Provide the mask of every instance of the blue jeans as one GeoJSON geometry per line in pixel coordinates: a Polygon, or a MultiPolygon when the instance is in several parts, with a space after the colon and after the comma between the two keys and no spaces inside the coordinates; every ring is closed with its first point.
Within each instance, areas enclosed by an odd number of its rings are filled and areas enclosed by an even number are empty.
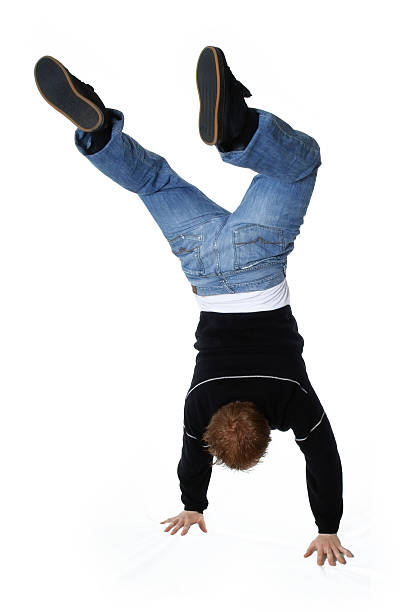
{"type": "Polygon", "coordinates": [[[313,138],[292,128],[282,120],[266,111],[256,109],[259,114],[259,126],[245,149],[219,153],[222,160],[233,165],[252,169],[256,173],[242,201],[233,214],[216,204],[197,188],[180,177],[161,156],[144,148],[137,142],[123,132],[124,117],[120,111],[113,110],[114,121],[111,138],[104,148],[91,155],[86,155],[93,135],[77,129],[75,135],[76,146],[94,166],[121,186],[139,195],[159,226],[174,255],[178,257],[185,275],[197,295],[207,295],[243,292],[266,289],[282,282],[285,278],[287,256],[292,250],[312,194],[318,169],[321,163],[319,146],[313,138]]]}

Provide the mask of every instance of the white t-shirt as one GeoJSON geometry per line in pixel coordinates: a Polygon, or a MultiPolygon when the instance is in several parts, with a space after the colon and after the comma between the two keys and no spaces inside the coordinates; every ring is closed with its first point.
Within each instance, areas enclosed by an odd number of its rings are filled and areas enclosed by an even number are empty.
{"type": "Polygon", "coordinates": [[[290,300],[289,290],[286,279],[279,284],[264,290],[236,293],[230,293],[205,296],[195,295],[200,310],[208,311],[229,313],[236,312],[253,312],[278,309],[289,304],[290,300]]]}

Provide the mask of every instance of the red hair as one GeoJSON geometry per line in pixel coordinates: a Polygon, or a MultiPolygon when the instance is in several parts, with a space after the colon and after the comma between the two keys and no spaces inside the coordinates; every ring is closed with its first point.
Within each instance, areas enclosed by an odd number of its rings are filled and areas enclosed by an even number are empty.
{"type": "Polygon", "coordinates": [[[234,470],[245,470],[258,464],[266,452],[270,439],[270,425],[266,418],[253,402],[236,400],[222,406],[213,415],[202,438],[208,445],[208,451],[217,458],[213,465],[219,465],[224,464],[234,470]]]}

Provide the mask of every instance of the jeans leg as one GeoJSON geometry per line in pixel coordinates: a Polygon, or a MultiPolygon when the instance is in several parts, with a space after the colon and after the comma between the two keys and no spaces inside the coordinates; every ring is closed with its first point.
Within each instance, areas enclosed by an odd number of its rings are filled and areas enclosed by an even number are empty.
{"type": "Polygon", "coordinates": [[[180,177],[169,165],[163,157],[144,148],[132,138],[123,132],[124,117],[121,112],[112,109],[113,117],[112,137],[104,148],[94,154],[86,155],[92,143],[92,134],[76,129],[75,142],[78,149],[97,168],[107,176],[126,189],[136,193],[144,203],[167,239],[180,232],[190,229],[218,216],[229,216],[229,212],[214,202],[197,188],[180,177]]]}
{"type": "Polygon", "coordinates": [[[169,165],[163,157],[144,148],[132,138],[123,132],[124,118],[122,112],[111,109],[113,117],[112,137],[101,150],[91,154],[87,153],[92,144],[92,133],[84,132],[78,129],[75,134],[75,143],[80,152],[97,168],[107,176],[126,189],[136,193],[144,203],[162,231],[170,246],[172,253],[177,256],[185,274],[191,283],[206,275],[212,274],[217,262],[217,256],[213,246],[214,239],[229,217],[231,213],[215,203],[197,188],[180,177],[169,165]]]}
{"type": "Polygon", "coordinates": [[[225,152],[218,151],[222,160],[233,165],[248,168],[263,175],[286,182],[294,182],[303,179],[321,165],[319,145],[312,137],[293,128],[275,115],[260,109],[256,109],[259,115],[259,122],[258,127],[245,149],[225,152]]]}
{"type": "Polygon", "coordinates": [[[292,128],[282,120],[266,111],[257,108],[259,115],[259,127],[245,149],[220,153],[222,160],[233,165],[249,168],[258,173],[253,179],[241,203],[230,216],[222,231],[232,239],[235,256],[235,265],[245,267],[246,262],[257,262],[273,259],[286,268],[286,257],[294,249],[294,240],[298,234],[309,204],[316,180],[317,170],[321,163],[319,146],[313,138],[292,128]]]}

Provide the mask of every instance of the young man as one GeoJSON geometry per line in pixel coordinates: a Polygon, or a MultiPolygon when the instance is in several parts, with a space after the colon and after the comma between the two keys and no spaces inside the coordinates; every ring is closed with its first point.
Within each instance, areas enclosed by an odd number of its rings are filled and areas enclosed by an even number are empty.
{"type": "Polygon", "coordinates": [[[191,285],[201,311],[194,346],[198,351],[192,381],[185,400],[182,456],[177,468],[184,507],[178,515],[162,521],[173,534],[183,527],[183,536],[195,522],[206,533],[203,511],[208,507],[207,492],[215,456],[216,462],[237,470],[246,470],[256,465],[266,453],[272,429],[293,430],[296,442],[305,458],[308,496],[319,532],[303,556],[308,557],[316,549],[318,565],[323,565],[326,557],[331,565],[345,562],[344,555],[353,556],[340,542],[337,533],[343,510],[342,491],[342,466],[329,420],[308,378],[302,355],[303,342],[291,310],[286,275],[287,256],[292,250],[312,194],[320,161],[319,145],[312,137],[293,129],[279,118],[264,110],[248,107],[244,99],[252,95],[233,75],[220,48],[209,46],[203,49],[198,60],[196,77],[200,101],[199,128],[201,138],[207,144],[216,146],[223,161],[254,170],[256,174],[240,205],[232,214],[212,201],[199,190],[176,174],[163,157],[146,149],[122,131],[124,118],[120,111],[106,108],[91,86],[80,81],[58,61],[46,55],[35,66],[36,83],[43,97],[77,126],[75,140],[77,148],[98,169],[123,187],[138,194],[158,224],[191,285]]]}

